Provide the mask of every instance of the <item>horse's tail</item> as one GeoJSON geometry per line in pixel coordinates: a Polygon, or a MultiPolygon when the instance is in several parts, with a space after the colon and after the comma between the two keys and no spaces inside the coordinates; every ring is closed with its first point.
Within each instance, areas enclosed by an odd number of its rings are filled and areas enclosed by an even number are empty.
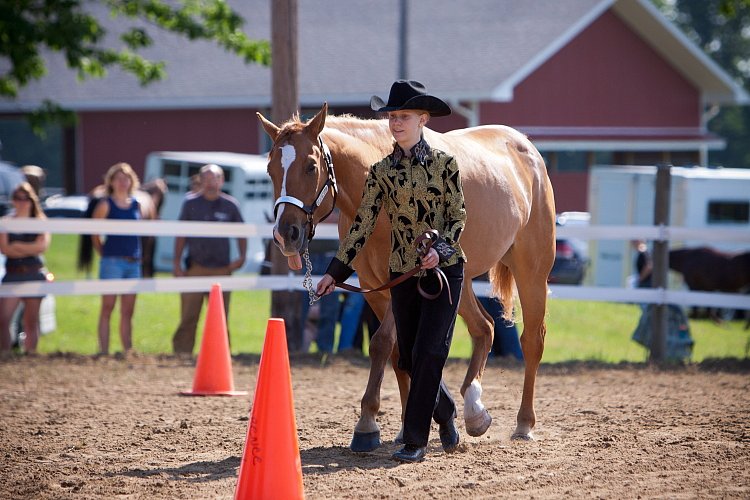
{"type": "MultiPolygon", "coordinates": [[[[77,266],[78,271],[83,272],[88,275],[90,274],[93,260],[93,241],[90,234],[80,234],[79,243],[77,266]]],[[[84,215],[85,218],[91,218],[95,207],[101,198],[95,197],[91,197],[84,215]]]]}
{"type": "Polygon", "coordinates": [[[507,321],[512,321],[513,317],[514,302],[513,298],[514,278],[509,268],[499,260],[489,271],[489,275],[492,291],[492,295],[498,298],[503,307],[503,319],[507,321]]]}

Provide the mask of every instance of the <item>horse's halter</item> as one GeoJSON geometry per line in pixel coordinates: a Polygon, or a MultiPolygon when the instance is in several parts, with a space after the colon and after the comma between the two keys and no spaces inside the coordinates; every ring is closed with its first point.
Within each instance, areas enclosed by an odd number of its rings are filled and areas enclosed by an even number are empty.
{"type": "Polygon", "coordinates": [[[321,221],[328,217],[333,211],[336,205],[337,193],[337,185],[332,158],[330,150],[320,137],[318,137],[319,145],[323,154],[325,164],[327,169],[327,179],[317,194],[314,201],[311,205],[306,205],[299,199],[293,196],[282,196],[277,199],[274,204],[274,217],[275,219],[280,204],[290,204],[299,208],[307,214],[308,232],[307,239],[308,243],[314,237],[316,225],[314,221],[314,213],[321,205],[329,191],[331,190],[333,201],[331,210],[318,220],[321,221]]]}

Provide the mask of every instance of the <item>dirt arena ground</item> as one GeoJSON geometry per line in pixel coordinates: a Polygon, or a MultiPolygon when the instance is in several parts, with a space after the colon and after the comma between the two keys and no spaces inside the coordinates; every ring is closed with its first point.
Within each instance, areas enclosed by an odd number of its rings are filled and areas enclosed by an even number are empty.
{"type": "MultiPolygon", "coordinates": [[[[307,498],[473,498],[750,498],[750,364],[747,360],[661,370],[640,366],[607,366],[584,364],[542,367],[537,387],[536,442],[510,442],[524,376],[520,365],[500,362],[491,363],[486,371],[484,400],[495,419],[487,435],[477,438],[466,437],[461,421],[462,444],[456,455],[443,454],[435,427],[425,463],[399,466],[388,458],[398,447],[390,442],[398,431],[400,410],[395,379],[390,370],[385,377],[380,418],[385,444],[371,454],[353,454],[347,449],[367,377],[368,360],[333,359],[323,366],[317,358],[293,358],[292,373],[305,494],[307,498]]],[[[188,398],[176,394],[192,386],[194,363],[169,357],[138,356],[128,360],[62,355],[19,358],[0,363],[0,499],[232,498],[237,479],[258,368],[258,357],[237,357],[232,361],[236,386],[250,390],[245,397],[188,398]]],[[[466,367],[465,361],[450,361],[445,374],[450,387],[457,392],[466,367]]]]}

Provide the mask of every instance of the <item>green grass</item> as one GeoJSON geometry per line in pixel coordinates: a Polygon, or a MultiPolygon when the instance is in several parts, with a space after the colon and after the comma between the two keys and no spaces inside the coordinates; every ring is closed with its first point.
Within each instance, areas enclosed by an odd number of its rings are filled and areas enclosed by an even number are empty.
{"type": "MultiPolygon", "coordinates": [[[[583,301],[561,300],[549,300],[547,318],[547,331],[543,361],[551,363],[575,360],[592,360],[610,363],[625,362],[644,362],[649,352],[630,338],[640,319],[640,308],[636,305],[583,301]]],[[[692,361],[701,361],[708,358],[741,358],[749,356],[747,351],[750,340],[750,331],[745,331],[743,321],[728,322],[718,325],[709,320],[690,320],[689,324],[694,343],[692,361]]],[[[450,355],[458,357],[467,357],[471,349],[468,333],[459,319],[450,355]]],[[[519,333],[523,327],[519,324],[519,333]]]]}
{"type": "MultiPolygon", "coordinates": [[[[640,309],[635,305],[563,300],[551,300],[548,307],[546,344],[543,361],[549,363],[576,360],[593,360],[611,363],[622,362],[641,362],[647,359],[647,351],[630,339],[640,317],[640,309]]],[[[40,352],[72,352],[93,355],[97,350],[96,326],[100,307],[100,296],[57,296],[57,330],[42,337],[39,347],[40,352]]],[[[138,295],[133,330],[134,347],[137,351],[148,353],[171,353],[171,338],[179,318],[179,293],[146,293],[138,295]]],[[[233,353],[260,353],[266,325],[270,312],[270,291],[265,291],[232,292],[229,322],[233,353]]],[[[747,357],[750,332],[743,330],[743,322],[737,321],[717,325],[707,320],[690,320],[690,327],[695,343],[692,361],[701,361],[707,358],[747,357]]],[[[52,245],[47,254],[48,267],[59,280],[84,279],[76,270],[77,237],[72,235],[53,235],[52,245]]],[[[471,342],[464,324],[459,318],[451,350],[451,357],[469,357],[471,350],[471,342]]],[[[118,316],[117,309],[112,321],[111,348],[113,352],[120,350],[117,328],[118,316]]],[[[196,345],[199,346],[203,322],[202,315],[196,345]]]]}

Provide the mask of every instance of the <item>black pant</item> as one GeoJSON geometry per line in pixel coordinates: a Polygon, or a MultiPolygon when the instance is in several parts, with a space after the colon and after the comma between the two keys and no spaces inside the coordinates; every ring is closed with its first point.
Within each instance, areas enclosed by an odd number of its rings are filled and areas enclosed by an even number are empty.
{"type": "MultiPolygon", "coordinates": [[[[442,372],[449,353],[463,280],[463,263],[441,268],[448,280],[453,304],[449,302],[448,290],[444,288],[440,296],[433,300],[424,298],[417,290],[418,277],[413,277],[391,289],[392,308],[396,325],[400,356],[399,367],[411,375],[411,384],[406,406],[403,437],[405,444],[422,447],[427,445],[432,417],[440,425],[457,416],[455,403],[447,387],[442,380],[442,372]]],[[[432,271],[427,271],[420,285],[427,293],[434,293],[437,289],[437,275],[432,271]]],[[[399,273],[391,273],[391,279],[398,277],[399,273]]]]}

